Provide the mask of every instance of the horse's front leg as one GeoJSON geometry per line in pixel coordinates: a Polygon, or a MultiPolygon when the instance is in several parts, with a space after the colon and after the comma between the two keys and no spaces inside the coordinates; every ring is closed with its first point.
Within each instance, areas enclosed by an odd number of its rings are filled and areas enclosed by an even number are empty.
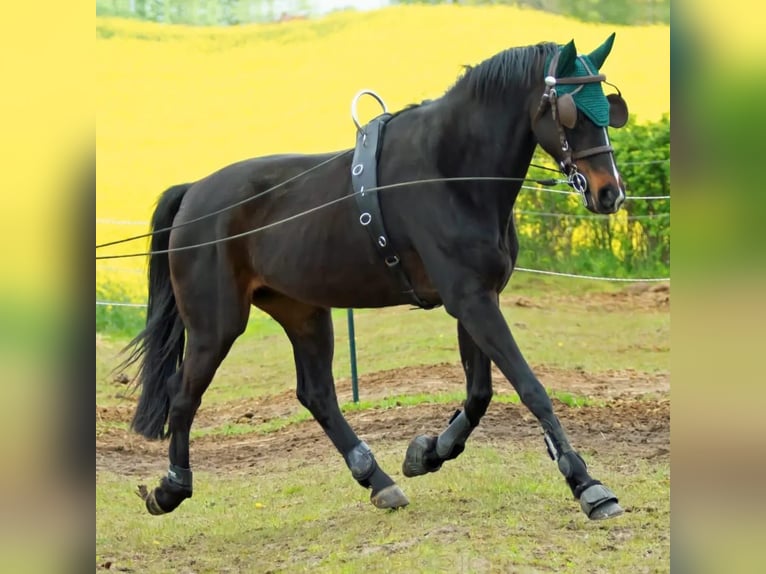
{"type": "Polygon", "coordinates": [[[421,435],[415,438],[408,447],[402,469],[405,476],[411,477],[437,471],[445,461],[455,458],[464,450],[465,442],[486,411],[492,397],[491,370],[491,363],[488,357],[475,343],[463,325],[458,321],[458,338],[461,360],[465,372],[467,395],[463,411],[459,410],[451,417],[448,427],[438,436],[421,435]]]}
{"type": "Polygon", "coordinates": [[[552,403],[543,386],[534,374],[520,351],[498,306],[496,293],[476,292],[444,301],[448,311],[460,321],[477,345],[498,367],[514,387],[522,402],[535,416],[542,426],[547,449],[585,513],[590,519],[601,519],[616,516],[623,512],[614,493],[589,475],[586,464],[580,455],[572,448],[558,419],[554,414],[552,403]]]}

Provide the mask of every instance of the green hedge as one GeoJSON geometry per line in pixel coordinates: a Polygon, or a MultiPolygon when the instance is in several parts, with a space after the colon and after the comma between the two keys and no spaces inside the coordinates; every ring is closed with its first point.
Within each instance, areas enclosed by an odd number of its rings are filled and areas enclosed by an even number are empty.
{"type": "MultiPolygon", "coordinates": [[[[146,309],[142,307],[128,307],[113,305],[100,305],[96,304],[96,332],[108,333],[130,337],[137,335],[145,326],[146,316],[146,309]]],[[[131,301],[130,295],[115,282],[100,284],[96,286],[96,301],[123,303],[131,302],[138,303],[145,303],[145,301],[131,301]]]]}
{"type": "MultiPolygon", "coordinates": [[[[583,207],[579,196],[555,194],[544,191],[523,190],[517,201],[516,221],[521,241],[520,266],[545,270],[626,278],[642,276],[670,276],[670,200],[627,200],[619,214],[611,216],[593,215],[583,207]],[[528,212],[540,212],[557,215],[544,215],[528,212]]],[[[667,115],[657,122],[642,124],[630,122],[622,129],[610,131],[617,165],[626,183],[628,196],[650,197],[670,195],[670,121],[667,115]]],[[[552,162],[539,148],[532,163],[552,167],[552,162]]],[[[530,177],[551,178],[551,172],[533,168],[528,172],[530,177]]]]}

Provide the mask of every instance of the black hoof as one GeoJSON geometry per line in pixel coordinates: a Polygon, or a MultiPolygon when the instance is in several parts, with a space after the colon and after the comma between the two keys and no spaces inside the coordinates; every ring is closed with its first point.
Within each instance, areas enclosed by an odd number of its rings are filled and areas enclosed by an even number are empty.
{"type": "Polygon", "coordinates": [[[436,448],[437,437],[424,435],[419,435],[409,444],[402,467],[402,471],[405,476],[410,477],[420,476],[429,472],[437,472],[441,467],[441,460],[437,464],[429,463],[429,459],[433,460],[436,456],[435,452],[436,448]]]}
{"type": "Polygon", "coordinates": [[[159,504],[156,499],[155,490],[149,491],[145,485],[139,485],[136,493],[144,502],[149,513],[153,515],[161,515],[167,513],[159,504]]]}
{"type": "Polygon", "coordinates": [[[615,501],[608,501],[603,503],[592,510],[589,516],[590,520],[600,520],[617,517],[625,512],[620,505],[615,501]]]}
{"type": "Polygon", "coordinates": [[[162,515],[173,511],[187,498],[192,496],[191,488],[176,485],[172,483],[166,477],[161,480],[159,487],[149,491],[145,485],[139,485],[137,495],[145,502],[148,512],[153,515],[162,515]]]}
{"type": "Polygon", "coordinates": [[[394,484],[384,488],[378,492],[371,495],[371,501],[374,506],[381,509],[397,509],[409,505],[409,500],[400,488],[395,484],[394,484]]]}
{"type": "Polygon", "coordinates": [[[618,500],[612,491],[602,484],[594,484],[581,493],[580,500],[581,508],[590,520],[601,520],[615,517],[621,515],[624,511],[618,503],[618,500]]]}

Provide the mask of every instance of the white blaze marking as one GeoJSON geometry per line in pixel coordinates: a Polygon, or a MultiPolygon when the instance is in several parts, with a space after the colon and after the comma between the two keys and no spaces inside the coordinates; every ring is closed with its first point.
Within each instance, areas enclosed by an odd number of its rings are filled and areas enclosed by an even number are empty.
{"type": "MultiPolygon", "coordinates": [[[[615,180],[618,184],[619,195],[615,203],[619,208],[619,205],[623,203],[625,199],[625,194],[622,187],[621,183],[621,179],[618,172],[614,158],[613,152],[609,152],[609,156],[612,168],[613,175],[615,180]]],[[[607,129],[605,126],[603,129],[606,143],[607,147],[611,145],[608,135],[607,129]]]]}

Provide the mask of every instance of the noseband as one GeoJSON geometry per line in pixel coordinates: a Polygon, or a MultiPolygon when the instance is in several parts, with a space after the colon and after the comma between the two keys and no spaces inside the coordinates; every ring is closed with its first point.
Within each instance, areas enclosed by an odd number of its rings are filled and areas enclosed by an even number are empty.
{"type": "MultiPolygon", "coordinates": [[[[557,78],[555,74],[560,54],[558,51],[552,59],[545,80],[546,87],[533,121],[533,127],[543,115],[549,105],[559,134],[560,146],[564,156],[561,166],[564,172],[568,177],[568,183],[576,190],[582,194],[584,202],[587,182],[584,176],[579,172],[575,163],[576,160],[600,154],[613,152],[612,146],[608,144],[575,151],[569,146],[564,127],[573,128],[576,122],[577,110],[573,96],[583,85],[605,81],[607,77],[603,74],[590,74],[586,76],[557,78]],[[580,86],[574,92],[565,94],[559,98],[556,85],[575,84],[580,86]]],[[[586,61],[581,58],[581,62],[589,72],[591,71],[586,61]]]]}

